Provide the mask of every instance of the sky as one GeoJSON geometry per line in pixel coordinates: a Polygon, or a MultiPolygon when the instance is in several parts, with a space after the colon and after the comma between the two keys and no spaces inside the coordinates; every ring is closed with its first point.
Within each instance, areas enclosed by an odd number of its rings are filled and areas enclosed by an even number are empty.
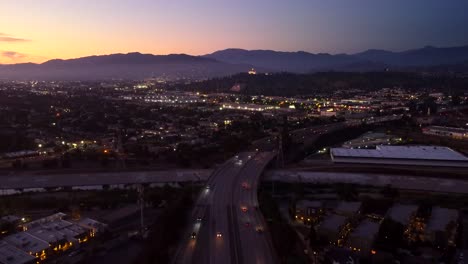
{"type": "Polygon", "coordinates": [[[373,48],[397,51],[422,47],[428,45],[444,47],[468,45],[468,0],[462,0],[39,0],[0,0],[0,64],[31,62],[39,63],[56,58],[66,59],[94,55],[134,52],[158,54],[184,53],[194,55],[201,55],[228,48],[259,49],[268,49],[284,51],[306,51],[316,53],[354,53],[373,48]]]}

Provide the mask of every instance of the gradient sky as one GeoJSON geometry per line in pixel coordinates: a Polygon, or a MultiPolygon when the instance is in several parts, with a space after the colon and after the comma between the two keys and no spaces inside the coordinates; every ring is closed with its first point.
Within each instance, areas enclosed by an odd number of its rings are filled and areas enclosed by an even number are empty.
{"type": "Polygon", "coordinates": [[[72,58],[96,54],[124,53],[136,51],[157,54],[182,53],[200,55],[227,48],[268,49],[287,51],[303,50],[311,52],[346,53],[359,52],[371,48],[377,48],[397,51],[430,45],[437,46],[468,45],[468,0],[249,0],[59,0],[0,0],[0,63],[41,62],[55,58],[72,58]]]}

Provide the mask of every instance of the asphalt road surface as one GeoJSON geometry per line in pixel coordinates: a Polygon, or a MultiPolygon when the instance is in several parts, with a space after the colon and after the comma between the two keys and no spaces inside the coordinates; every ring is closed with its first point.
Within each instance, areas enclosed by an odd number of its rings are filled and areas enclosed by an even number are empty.
{"type": "Polygon", "coordinates": [[[190,220],[192,224],[186,231],[186,235],[181,244],[174,259],[174,263],[260,263],[273,263],[277,260],[265,222],[258,208],[257,191],[259,180],[265,166],[274,158],[275,154],[271,152],[246,152],[230,159],[214,172],[207,183],[207,187],[202,193],[197,201],[190,220]]]}

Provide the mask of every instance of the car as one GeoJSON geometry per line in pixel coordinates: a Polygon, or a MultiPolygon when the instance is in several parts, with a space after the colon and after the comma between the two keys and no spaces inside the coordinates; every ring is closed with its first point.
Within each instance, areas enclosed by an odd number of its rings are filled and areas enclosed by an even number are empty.
{"type": "Polygon", "coordinates": [[[248,210],[248,208],[246,206],[242,206],[241,209],[243,212],[247,212],[248,210]]]}
{"type": "Polygon", "coordinates": [[[217,232],[216,236],[217,238],[221,238],[222,237],[222,233],[221,232],[217,232]]]}
{"type": "Polygon", "coordinates": [[[197,234],[195,233],[197,232],[192,232],[191,237],[191,239],[195,239],[197,234]]]}

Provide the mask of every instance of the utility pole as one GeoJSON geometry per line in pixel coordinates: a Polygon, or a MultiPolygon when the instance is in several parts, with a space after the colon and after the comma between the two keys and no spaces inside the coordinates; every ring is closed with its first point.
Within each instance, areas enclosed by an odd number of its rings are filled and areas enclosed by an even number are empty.
{"type": "Polygon", "coordinates": [[[115,144],[116,142],[116,147],[118,158],[118,166],[122,167],[120,168],[125,168],[125,164],[123,147],[122,138],[122,132],[121,128],[118,132],[115,144]]]}
{"type": "MultiPolygon", "coordinates": [[[[284,166],[283,146],[283,142],[282,135],[280,132],[278,139],[278,144],[276,161],[277,165],[276,163],[277,168],[283,168],[284,166]]],[[[275,191],[275,182],[276,181],[272,180],[272,195],[274,195],[275,191]]]]}
{"type": "Polygon", "coordinates": [[[141,232],[142,237],[144,234],[144,203],[145,205],[144,196],[144,188],[143,184],[139,184],[138,187],[138,202],[140,206],[140,216],[141,232]]]}
{"type": "Polygon", "coordinates": [[[284,167],[284,163],[283,146],[283,141],[282,134],[279,134],[278,147],[277,162],[277,166],[278,168],[282,168],[284,167]]]}

